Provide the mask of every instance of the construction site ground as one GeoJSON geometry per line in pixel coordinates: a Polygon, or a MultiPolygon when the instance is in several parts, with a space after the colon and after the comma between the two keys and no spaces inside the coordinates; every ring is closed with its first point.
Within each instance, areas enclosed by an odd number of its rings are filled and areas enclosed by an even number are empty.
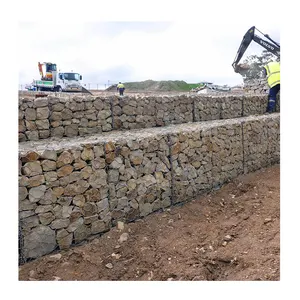
{"type": "Polygon", "coordinates": [[[242,281],[276,281],[280,280],[280,165],[275,165],[250,174],[242,175],[225,185],[220,189],[185,204],[157,212],[142,219],[119,227],[115,227],[101,236],[81,245],[75,246],[68,250],[58,251],[26,263],[19,267],[19,281],[45,281],[97,281],[101,280],[120,281],[229,281],[237,280],[242,281]]]}

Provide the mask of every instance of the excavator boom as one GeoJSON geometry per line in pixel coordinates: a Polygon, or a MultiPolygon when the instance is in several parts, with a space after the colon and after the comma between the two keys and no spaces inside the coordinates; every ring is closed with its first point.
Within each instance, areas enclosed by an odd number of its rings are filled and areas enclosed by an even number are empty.
{"type": "Polygon", "coordinates": [[[39,61],[38,64],[39,71],[41,78],[45,77],[44,76],[42,68],[42,65],[39,61]]]}
{"type": "Polygon", "coordinates": [[[275,56],[280,57],[280,45],[273,40],[269,36],[262,33],[264,37],[266,37],[268,40],[263,39],[258,36],[255,34],[255,30],[256,30],[260,31],[254,27],[256,26],[252,26],[246,33],[244,36],[237,53],[234,61],[232,65],[236,73],[238,70],[238,64],[252,41],[256,42],[268,51],[275,55],[275,56]]]}

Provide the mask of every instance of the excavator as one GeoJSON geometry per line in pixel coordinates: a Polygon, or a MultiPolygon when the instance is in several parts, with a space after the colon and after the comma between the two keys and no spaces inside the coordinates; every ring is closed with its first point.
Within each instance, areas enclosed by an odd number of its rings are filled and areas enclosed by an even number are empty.
{"type": "Polygon", "coordinates": [[[38,66],[40,75],[41,76],[41,80],[50,81],[54,80],[53,79],[53,73],[51,72],[55,72],[57,71],[56,64],[48,63],[46,62],[42,63],[38,62],[38,66]]]}
{"type": "Polygon", "coordinates": [[[280,47],[279,43],[275,42],[268,34],[265,34],[260,31],[254,26],[252,26],[246,33],[244,36],[236,55],[235,59],[232,65],[234,69],[235,72],[241,74],[248,69],[249,69],[249,66],[244,64],[239,64],[240,61],[251,42],[253,41],[257,43],[267,50],[279,58],[280,58],[280,47]],[[256,31],[260,32],[267,40],[264,39],[260,37],[256,34],[256,31]]]}

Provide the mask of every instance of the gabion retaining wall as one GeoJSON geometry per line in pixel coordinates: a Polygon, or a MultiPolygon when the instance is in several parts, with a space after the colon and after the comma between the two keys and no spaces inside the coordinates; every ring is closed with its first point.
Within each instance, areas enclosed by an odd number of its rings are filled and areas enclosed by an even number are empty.
{"type": "MultiPolygon", "coordinates": [[[[19,141],[21,142],[30,140],[34,141],[51,137],[66,137],[85,136],[115,130],[124,130],[141,128],[160,127],[167,125],[209,120],[227,119],[256,114],[263,114],[267,106],[267,96],[263,95],[239,96],[214,96],[192,95],[164,96],[136,96],[125,96],[121,98],[114,96],[97,97],[89,96],[56,97],[50,96],[46,98],[39,98],[35,99],[23,98],[19,98],[19,141]]],[[[279,111],[279,100],[276,111],[279,111]]]]}
{"type": "Polygon", "coordinates": [[[221,185],[240,174],[254,171],[271,164],[279,162],[280,115],[276,113],[269,115],[243,117],[234,119],[174,125],[166,127],[104,133],[87,137],[67,138],[59,140],[48,140],[20,143],[19,150],[19,214],[23,244],[21,245],[22,261],[41,256],[51,252],[57,248],[64,249],[107,231],[119,220],[127,222],[140,218],[160,209],[195,198],[203,193],[221,185]]]}

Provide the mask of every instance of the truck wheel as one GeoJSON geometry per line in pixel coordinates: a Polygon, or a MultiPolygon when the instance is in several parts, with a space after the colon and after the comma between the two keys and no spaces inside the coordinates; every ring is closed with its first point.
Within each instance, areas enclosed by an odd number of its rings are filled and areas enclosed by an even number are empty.
{"type": "Polygon", "coordinates": [[[62,90],[61,86],[58,86],[57,89],[58,92],[62,92],[62,90]]]}

